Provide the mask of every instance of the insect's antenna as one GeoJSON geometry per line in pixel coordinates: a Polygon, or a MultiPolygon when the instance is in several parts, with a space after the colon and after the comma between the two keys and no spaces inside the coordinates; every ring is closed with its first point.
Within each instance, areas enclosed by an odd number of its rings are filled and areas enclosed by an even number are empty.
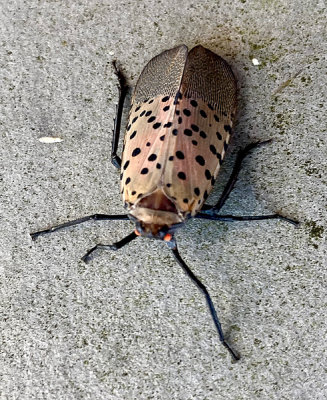
{"type": "Polygon", "coordinates": [[[86,263],[88,263],[93,257],[96,251],[101,249],[102,250],[117,250],[121,248],[135,239],[138,235],[137,235],[134,230],[133,232],[124,238],[119,241],[109,245],[98,244],[89,250],[82,258],[82,260],[86,263]]]}
{"type": "Polygon", "coordinates": [[[181,257],[178,251],[176,243],[174,247],[170,247],[173,254],[175,258],[179,265],[183,268],[184,272],[188,275],[197,287],[201,290],[205,297],[212,317],[215,325],[218,332],[221,343],[225,346],[230,353],[233,359],[236,361],[240,359],[240,357],[230,346],[225,340],[224,336],[218,316],[210,296],[206,288],[203,284],[194,274],[186,264],[181,257]]]}

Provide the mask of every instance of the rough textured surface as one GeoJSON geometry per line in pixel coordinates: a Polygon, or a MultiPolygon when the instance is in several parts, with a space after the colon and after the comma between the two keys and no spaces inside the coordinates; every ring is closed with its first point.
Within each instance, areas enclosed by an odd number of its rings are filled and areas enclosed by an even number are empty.
{"type": "Polygon", "coordinates": [[[1,208],[1,330],[0,399],[90,399],[94,400],[197,399],[326,399],[326,170],[327,166],[326,111],[326,6],[323,0],[263,1],[246,0],[162,1],[155,0],[107,1],[83,0],[73,2],[24,0],[9,0],[1,4],[0,60],[1,208]],[[111,61],[117,58],[133,84],[147,61],[156,54],[181,43],[192,46],[200,43],[221,55],[231,64],[239,82],[239,114],[233,144],[212,199],[220,192],[232,165],[236,149],[252,140],[274,138],[273,143],[259,149],[246,162],[238,183],[223,211],[236,214],[258,214],[279,211],[303,222],[298,229],[282,222],[224,223],[192,221],[178,235],[180,253],[209,288],[230,343],[242,354],[242,360],[234,365],[219,343],[203,299],[175,263],[164,244],[139,239],[117,253],[105,252],[87,266],[79,258],[97,242],[110,243],[129,233],[133,227],[129,222],[89,223],[31,242],[29,232],[96,212],[123,213],[119,192],[119,175],[109,161],[111,135],[117,92],[111,61]],[[40,143],[39,138],[46,136],[61,137],[62,143],[40,143]]]}

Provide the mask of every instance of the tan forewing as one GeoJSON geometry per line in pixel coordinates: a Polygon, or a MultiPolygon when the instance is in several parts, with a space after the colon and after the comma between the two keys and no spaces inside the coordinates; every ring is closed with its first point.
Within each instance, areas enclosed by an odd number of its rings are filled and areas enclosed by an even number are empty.
{"type": "Polygon", "coordinates": [[[169,124],[165,127],[168,122],[172,121],[174,113],[173,98],[180,86],[188,51],[186,46],[182,45],[163,52],[149,61],[143,70],[137,82],[132,98],[132,102],[127,129],[125,134],[124,149],[122,159],[121,188],[124,202],[132,204],[145,194],[149,194],[158,186],[167,150],[168,141],[166,135],[169,130],[169,124]]]}
{"type": "Polygon", "coordinates": [[[174,110],[172,105],[174,98],[167,96],[160,96],[139,105],[133,105],[131,111],[129,121],[125,135],[124,148],[122,160],[121,179],[121,188],[124,202],[134,204],[137,200],[141,199],[143,195],[152,193],[160,184],[162,172],[164,167],[168,144],[168,140],[171,130],[169,121],[173,120],[174,110]]]}
{"type": "Polygon", "coordinates": [[[232,122],[236,106],[236,81],[228,64],[220,57],[201,46],[196,46],[189,54],[186,64],[180,90],[180,98],[176,107],[172,125],[178,130],[177,136],[170,136],[169,150],[174,156],[174,162],[166,165],[163,180],[166,184],[166,194],[175,200],[178,209],[195,214],[199,209],[211,190],[219,171],[220,165],[225,153],[232,129],[232,122]]]}

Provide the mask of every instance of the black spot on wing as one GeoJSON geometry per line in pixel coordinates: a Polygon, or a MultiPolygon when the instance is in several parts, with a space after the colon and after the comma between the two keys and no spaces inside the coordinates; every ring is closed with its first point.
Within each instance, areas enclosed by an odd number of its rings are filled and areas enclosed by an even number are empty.
{"type": "Polygon", "coordinates": [[[156,160],[157,159],[157,155],[153,153],[154,154],[152,154],[148,157],[148,161],[152,161],[151,162],[156,160]]]}
{"type": "Polygon", "coordinates": [[[182,180],[186,180],[186,174],[185,173],[181,171],[182,172],[178,172],[177,177],[178,175],[178,178],[182,180]]]}
{"type": "Polygon", "coordinates": [[[205,176],[207,180],[210,180],[211,178],[211,174],[209,170],[207,168],[205,171],[205,176]]]}
{"type": "Polygon", "coordinates": [[[203,166],[205,165],[205,161],[203,157],[201,155],[197,155],[195,158],[196,162],[200,165],[203,166]]]}
{"type": "Polygon", "coordinates": [[[135,148],[132,153],[132,157],[134,157],[140,154],[141,153],[141,149],[139,148],[135,148]]]}
{"type": "Polygon", "coordinates": [[[217,152],[217,151],[214,145],[210,145],[210,147],[209,148],[213,155],[214,153],[214,156],[217,152]]]}
{"type": "Polygon", "coordinates": [[[232,130],[231,126],[229,125],[224,125],[224,130],[230,134],[231,134],[232,130]]]}

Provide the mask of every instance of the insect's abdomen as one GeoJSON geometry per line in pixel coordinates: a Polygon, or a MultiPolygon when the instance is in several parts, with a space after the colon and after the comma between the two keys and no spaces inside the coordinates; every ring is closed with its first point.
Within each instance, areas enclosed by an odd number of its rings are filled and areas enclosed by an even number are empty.
{"type": "Polygon", "coordinates": [[[126,133],[122,164],[122,188],[123,198],[130,208],[135,210],[138,205],[147,204],[148,209],[151,209],[151,202],[143,199],[151,199],[154,205],[152,209],[157,209],[155,204],[160,204],[160,210],[168,208],[170,213],[174,213],[180,216],[193,215],[199,210],[210,192],[217,176],[230,137],[236,104],[236,81],[228,64],[220,57],[201,46],[194,47],[188,55],[185,45],[165,52],[151,60],[142,73],[136,87],[126,133]]]}

